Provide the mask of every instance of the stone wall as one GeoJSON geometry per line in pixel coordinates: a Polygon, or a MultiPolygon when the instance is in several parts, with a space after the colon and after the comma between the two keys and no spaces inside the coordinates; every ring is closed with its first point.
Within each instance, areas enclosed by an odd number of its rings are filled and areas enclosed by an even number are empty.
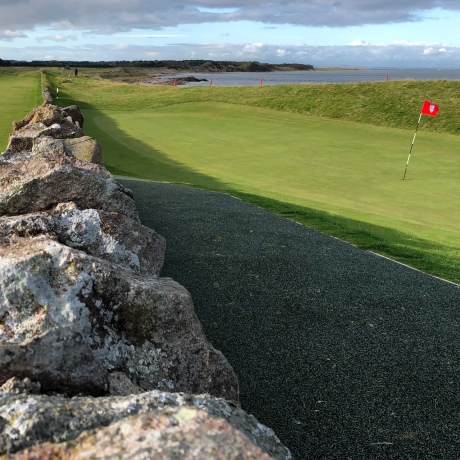
{"type": "Polygon", "coordinates": [[[83,133],[84,117],[78,107],[59,108],[48,100],[14,125],[7,148],[0,158],[0,453],[11,458],[80,458],[83,452],[96,458],[137,458],[132,452],[149,452],[149,458],[262,458],[290,459],[290,453],[270,430],[239,408],[237,377],[224,356],[207,341],[195,312],[190,294],[173,279],[160,277],[166,243],[163,237],[140,223],[131,191],[120,185],[104,167],[99,143],[83,133]]]}

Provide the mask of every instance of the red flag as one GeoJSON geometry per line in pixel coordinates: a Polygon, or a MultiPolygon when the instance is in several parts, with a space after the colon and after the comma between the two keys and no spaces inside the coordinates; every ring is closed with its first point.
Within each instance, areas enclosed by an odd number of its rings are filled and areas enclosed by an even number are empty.
{"type": "Polygon", "coordinates": [[[432,103],[426,100],[425,100],[422,107],[421,113],[427,115],[434,117],[435,117],[439,110],[439,109],[438,105],[432,103]]]}

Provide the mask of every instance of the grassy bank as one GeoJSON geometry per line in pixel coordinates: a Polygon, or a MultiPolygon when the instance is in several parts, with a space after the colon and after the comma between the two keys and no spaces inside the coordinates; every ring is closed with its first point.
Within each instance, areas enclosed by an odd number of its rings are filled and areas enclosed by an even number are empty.
{"type": "Polygon", "coordinates": [[[456,157],[460,143],[458,135],[459,82],[420,82],[410,81],[330,85],[286,85],[259,87],[195,87],[191,88],[153,87],[120,84],[83,74],[76,79],[57,71],[48,73],[53,94],[59,86],[59,105],[76,103],[83,109],[86,117],[85,131],[103,143],[105,165],[115,174],[192,185],[231,193],[272,211],[340,238],[391,257],[423,270],[454,281],[460,282],[460,216],[456,204],[460,198],[456,157]],[[441,110],[437,118],[424,117],[407,181],[400,181],[421,104],[425,98],[440,104],[441,110]]]}
{"type": "Polygon", "coordinates": [[[36,106],[42,103],[40,79],[40,73],[37,69],[15,68],[7,68],[0,68],[0,92],[1,96],[0,121],[0,152],[6,148],[8,139],[8,135],[12,130],[12,122],[21,119],[36,106]]]}
{"type": "MultiPolygon", "coordinates": [[[[81,77],[76,79],[61,71],[48,72],[50,85],[54,88],[59,85],[69,98],[80,103],[81,107],[94,107],[100,110],[110,110],[125,111],[149,109],[190,102],[217,102],[272,109],[273,110],[362,123],[378,126],[391,127],[414,130],[423,100],[427,99],[437,103],[441,108],[437,117],[424,122],[423,131],[460,134],[460,81],[416,81],[410,80],[366,83],[285,85],[234,87],[147,87],[139,85],[128,85],[101,78],[101,71],[93,69],[89,70],[81,70],[81,77]]],[[[121,78],[126,72],[114,73],[113,79],[121,78]]]]}

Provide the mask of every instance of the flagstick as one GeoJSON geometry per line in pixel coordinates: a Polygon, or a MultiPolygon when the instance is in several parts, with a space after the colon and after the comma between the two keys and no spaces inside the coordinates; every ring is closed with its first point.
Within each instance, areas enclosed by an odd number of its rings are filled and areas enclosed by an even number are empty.
{"type": "Polygon", "coordinates": [[[421,120],[422,114],[422,112],[421,111],[419,118],[414,135],[410,150],[407,161],[404,173],[403,180],[405,179],[408,166],[409,163],[412,150],[415,140],[418,128],[419,125],[421,120]]]}

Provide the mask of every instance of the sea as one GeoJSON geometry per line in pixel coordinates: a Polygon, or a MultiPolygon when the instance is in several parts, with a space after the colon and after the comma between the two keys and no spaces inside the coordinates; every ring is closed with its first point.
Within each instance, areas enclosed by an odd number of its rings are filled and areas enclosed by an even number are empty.
{"type": "Polygon", "coordinates": [[[295,71],[255,72],[204,73],[192,73],[173,75],[169,75],[165,78],[192,76],[207,81],[187,83],[187,86],[205,86],[209,85],[218,86],[241,86],[291,84],[345,83],[386,81],[395,80],[460,80],[460,69],[361,69],[359,70],[329,70],[295,71]]]}

